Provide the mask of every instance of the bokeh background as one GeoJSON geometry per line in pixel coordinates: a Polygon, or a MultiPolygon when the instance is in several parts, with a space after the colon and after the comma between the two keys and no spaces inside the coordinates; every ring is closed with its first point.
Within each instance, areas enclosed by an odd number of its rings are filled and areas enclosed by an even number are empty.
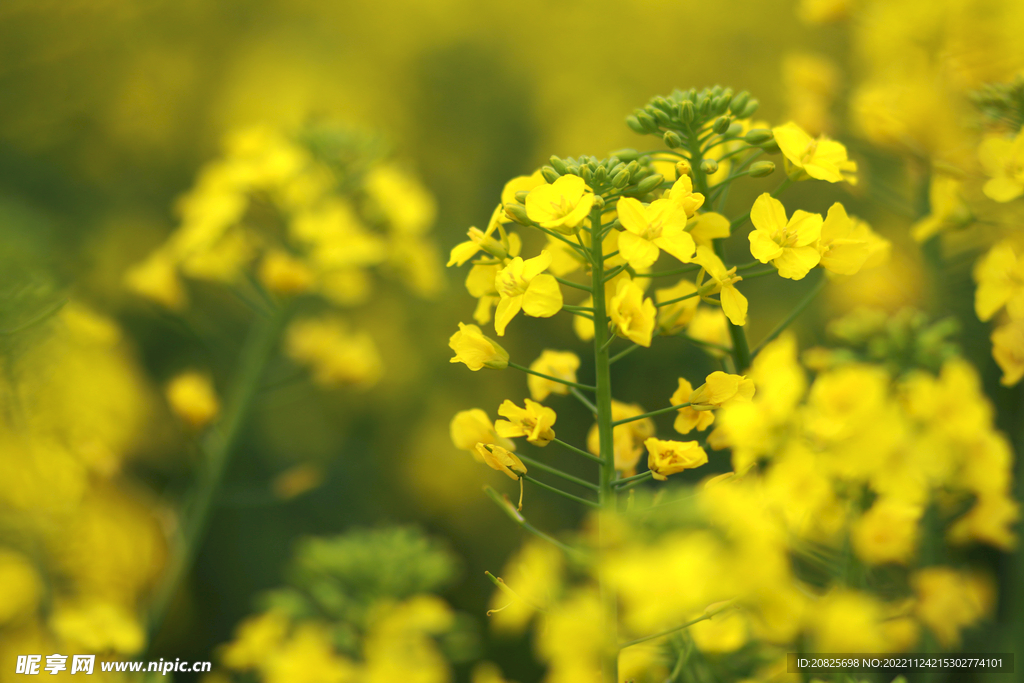
{"type": "MultiPolygon", "coordinates": [[[[127,290],[123,274],[165,240],[179,222],[174,206],[231,131],[256,124],[294,131],[312,123],[329,123],[377,136],[437,199],[433,238],[445,255],[472,224],[483,227],[507,179],[534,171],[551,155],[604,154],[644,143],[623,124],[625,115],[657,93],[718,83],[753,92],[761,101],[760,117],[773,122],[801,116],[805,126],[839,135],[869,177],[851,195],[840,189],[793,190],[803,209],[823,212],[837,198],[895,243],[892,265],[836,286],[800,327],[804,342],[818,342],[822,322],[865,302],[893,312],[909,303],[939,316],[954,312],[963,323],[957,341],[985,375],[1004,430],[1018,435],[1020,391],[999,387],[984,328],[973,316],[969,265],[938,278],[906,233],[912,219],[872,190],[886,186],[912,204],[916,162],[899,162],[891,180],[883,174],[899,151],[872,149],[846,107],[861,80],[887,68],[869,46],[911,28],[915,10],[859,16],[860,25],[808,23],[800,16],[840,13],[847,3],[639,1],[475,2],[464,0],[348,2],[317,0],[5,0],[0,6],[0,274],[5,291],[71,300],[62,329],[4,346],[30,369],[8,383],[39,381],[46,433],[94,439],[103,485],[89,484],[94,529],[76,531],[78,547],[63,561],[89,564],[98,591],[107,582],[132,582],[139,596],[155,584],[167,552],[160,540],[191,483],[197,453],[163,398],[164,384],[183,368],[202,367],[220,388],[229,380],[249,319],[236,300],[209,294],[186,328],[127,290]]],[[[382,285],[373,306],[358,315],[380,345],[386,371],[372,390],[326,389],[296,381],[261,393],[235,454],[194,567],[152,649],[156,656],[204,659],[233,632],[260,592],[279,584],[297,538],[389,523],[413,523],[446,540],[463,564],[447,597],[459,610],[482,616],[492,589],[482,572],[499,568],[522,538],[480,490],[503,479],[452,448],[447,423],[457,410],[481,406],[492,412],[502,399],[525,391],[521,375],[474,373],[448,363],[447,338],[473,307],[452,268],[439,295],[413,305],[404,289],[382,285]],[[318,485],[281,495],[281,476],[301,467],[318,485]]],[[[994,11],[984,35],[1004,53],[963,67],[965,84],[1010,78],[1021,66],[1010,3],[974,3],[957,9],[964,17],[994,11]]],[[[623,395],[668,394],[676,376],[651,370],[674,362],[706,363],[692,350],[668,341],[641,362],[623,361],[623,395]]],[[[48,463],[44,485],[5,498],[4,533],[20,539],[33,524],[21,523],[77,494],[48,463]]],[[[788,281],[751,288],[751,336],[760,338],[808,287],[788,281]]],[[[540,339],[541,321],[527,319],[508,347],[514,357],[533,358],[544,348],[572,345],[571,329],[540,339]]],[[[511,679],[532,680],[537,674],[526,640],[486,645],[511,679]]],[[[535,496],[532,517],[565,525],[578,513],[567,504],[535,496]]],[[[563,438],[583,443],[587,427],[580,412],[563,438]]],[[[998,558],[1005,586],[1019,580],[1007,559],[998,558]]],[[[731,198],[738,207],[772,184],[731,198]]],[[[940,120],[940,100],[920,120],[940,120]]],[[[955,40],[947,42],[923,47],[937,55],[955,40]]]]}

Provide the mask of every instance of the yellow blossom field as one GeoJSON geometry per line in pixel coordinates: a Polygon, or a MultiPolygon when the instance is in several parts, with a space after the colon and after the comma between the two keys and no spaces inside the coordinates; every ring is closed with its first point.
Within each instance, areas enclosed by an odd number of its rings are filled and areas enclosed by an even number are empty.
{"type": "Polygon", "coordinates": [[[7,0],[0,4],[0,623],[0,683],[85,677],[133,683],[962,683],[1017,680],[1024,613],[1024,560],[1020,548],[1024,382],[1024,4],[1007,0],[875,0],[438,2],[7,0]]]}

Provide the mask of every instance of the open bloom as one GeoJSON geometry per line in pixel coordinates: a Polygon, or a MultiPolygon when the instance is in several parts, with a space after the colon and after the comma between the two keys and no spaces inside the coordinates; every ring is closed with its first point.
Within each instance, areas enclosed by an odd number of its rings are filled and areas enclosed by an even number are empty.
{"type": "Polygon", "coordinates": [[[937,173],[932,176],[929,193],[930,214],[916,223],[911,228],[911,235],[917,242],[925,242],[933,236],[949,229],[964,228],[971,224],[974,219],[973,213],[962,195],[963,183],[954,177],[937,173]]]}
{"type": "Polygon", "coordinates": [[[800,169],[809,177],[835,183],[843,180],[856,185],[856,163],[848,158],[846,147],[838,142],[822,136],[815,139],[795,123],[791,122],[782,126],[773,128],[772,133],[788,164],[800,169]]]}
{"type": "Polygon", "coordinates": [[[815,245],[820,238],[823,221],[820,215],[798,210],[787,220],[785,209],[782,203],[767,193],[763,193],[755,201],[749,217],[756,229],[748,234],[752,255],[762,263],[772,262],[782,277],[797,280],[802,278],[819,263],[821,256],[815,245]]]}
{"type": "Polygon", "coordinates": [[[636,199],[627,197],[619,200],[617,207],[618,217],[625,231],[619,235],[619,252],[634,269],[646,269],[651,267],[660,255],[660,250],[664,250],[683,262],[689,262],[695,250],[694,240],[685,230],[688,218],[684,201],[670,198],[658,199],[646,207],[636,199]]]}
{"type": "Polygon", "coordinates": [[[648,465],[654,479],[662,481],[666,480],[668,475],[705,465],[708,461],[707,454],[696,441],[686,442],[667,440],[660,440],[652,437],[645,440],[644,444],[648,451],[648,465]]]}
{"type": "Polygon", "coordinates": [[[470,452],[477,460],[481,459],[476,447],[478,443],[498,445],[509,450],[515,450],[515,444],[510,440],[499,436],[494,426],[485,411],[481,409],[471,409],[458,412],[450,422],[450,437],[456,448],[470,452]]]}
{"type": "Polygon", "coordinates": [[[555,433],[552,427],[557,417],[555,411],[529,399],[525,399],[525,408],[520,408],[509,400],[505,400],[498,410],[498,414],[508,419],[496,421],[495,427],[499,435],[506,438],[512,438],[525,436],[528,442],[538,446],[547,446],[555,437],[555,433]]]}
{"type": "Polygon", "coordinates": [[[594,196],[582,178],[572,175],[564,175],[549,185],[541,185],[531,190],[526,199],[527,216],[541,226],[566,234],[573,233],[590,212],[594,202],[594,196]]]}
{"type": "Polygon", "coordinates": [[[475,325],[466,325],[459,322],[459,331],[452,335],[449,341],[449,346],[457,354],[449,361],[453,363],[460,362],[465,363],[470,370],[477,371],[484,367],[495,369],[503,369],[507,367],[509,356],[508,352],[490,338],[483,335],[479,327],[475,325]]]}
{"type": "Polygon", "coordinates": [[[983,187],[984,194],[996,202],[1008,202],[1024,194],[1024,132],[1019,132],[1013,140],[1000,136],[987,136],[979,148],[979,159],[986,173],[990,178],[983,187]]]}
{"type": "Polygon", "coordinates": [[[754,381],[744,376],[731,374],[720,371],[716,371],[707,376],[705,384],[701,385],[690,396],[689,401],[695,410],[708,410],[725,407],[740,402],[749,402],[753,397],[755,390],[754,381]]]}
{"type": "Polygon", "coordinates": [[[688,223],[687,230],[696,244],[711,248],[714,239],[728,238],[731,233],[731,225],[729,219],[721,214],[713,212],[706,212],[693,217],[688,223]]]}
{"type": "Polygon", "coordinates": [[[978,285],[975,294],[975,311],[981,321],[988,321],[1005,306],[1012,319],[1024,319],[1024,258],[1018,256],[1013,246],[1005,241],[997,244],[975,264],[973,275],[978,285]]]}
{"type": "MultiPolygon", "coordinates": [[[[828,271],[844,275],[852,275],[861,270],[871,253],[871,244],[858,233],[855,221],[848,216],[844,207],[838,202],[831,206],[822,225],[817,249],[820,255],[820,265],[828,271]]],[[[871,234],[870,227],[867,232],[871,234]]]]}
{"type": "Polygon", "coordinates": [[[520,257],[516,257],[495,275],[495,287],[500,297],[495,314],[495,329],[499,336],[503,336],[507,325],[520,310],[533,317],[549,317],[561,310],[563,303],[561,291],[554,276],[542,272],[551,264],[551,253],[545,250],[539,256],[525,261],[520,257]]]}
{"type": "Polygon", "coordinates": [[[485,463],[492,468],[502,472],[512,479],[517,480],[527,473],[527,469],[520,459],[506,448],[493,444],[478,443],[476,447],[477,452],[485,463]]]}
{"type": "Polygon", "coordinates": [[[220,411],[220,404],[212,383],[207,375],[194,371],[189,371],[178,375],[168,384],[166,393],[169,404],[174,413],[194,428],[201,428],[216,418],[220,411]]]}
{"type": "MultiPolygon", "coordinates": [[[[530,370],[571,382],[576,382],[576,372],[580,365],[580,358],[572,352],[556,351],[545,349],[541,354],[530,366],[530,370]]],[[[534,401],[543,401],[550,393],[565,395],[569,393],[568,385],[531,374],[527,374],[527,386],[534,401]]]]}
{"type": "Polygon", "coordinates": [[[724,313],[734,325],[740,326],[745,325],[748,307],[748,300],[736,289],[735,284],[743,279],[736,274],[736,267],[727,270],[721,260],[710,248],[701,246],[697,248],[696,254],[693,260],[702,266],[702,270],[698,277],[697,285],[702,297],[706,300],[707,295],[720,292],[720,302],[724,313]],[[710,287],[703,284],[703,279],[706,274],[711,280],[710,287]]]}
{"type": "Polygon", "coordinates": [[[458,244],[452,248],[447,266],[460,266],[473,257],[482,249],[496,258],[504,258],[508,255],[510,248],[508,243],[495,238],[493,234],[498,227],[504,214],[502,206],[500,204],[493,212],[485,232],[471,226],[467,234],[469,240],[458,244]]]}
{"type": "MultiPolygon", "coordinates": [[[[704,432],[714,421],[715,417],[713,412],[706,410],[696,410],[691,405],[678,410],[674,425],[674,429],[681,434],[687,434],[694,429],[704,432]]],[[[678,388],[670,399],[670,405],[679,405],[692,402],[690,396],[694,393],[691,383],[684,378],[678,378],[678,388]]]]}
{"type": "Polygon", "coordinates": [[[650,347],[657,314],[657,310],[652,300],[643,296],[644,292],[636,283],[627,278],[620,281],[616,293],[608,303],[608,314],[618,334],[642,346],[650,347]]]}

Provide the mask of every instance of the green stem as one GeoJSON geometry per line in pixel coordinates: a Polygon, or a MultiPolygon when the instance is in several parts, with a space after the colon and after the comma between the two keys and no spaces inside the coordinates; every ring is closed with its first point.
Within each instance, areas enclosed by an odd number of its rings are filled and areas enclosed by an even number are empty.
{"type": "Polygon", "coordinates": [[[576,313],[579,312],[593,314],[593,309],[589,307],[581,306],[569,305],[563,304],[562,309],[567,311],[576,313]]]}
{"type": "Polygon", "coordinates": [[[691,403],[687,402],[648,412],[638,415],[625,418],[612,423],[613,427],[639,420],[682,409],[683,408],[691,406],[691,403]]]}
{"type": "Polygon", "coordinates": [[[558,540],[546,533],[538,529],[530,523],[526,519],[507,498],[505,498],[490,486],[485,486],[485,492],[515,523],[527,531],[561,549],[568,555],[574,556],[580,559],[586,559],[585,553],[558,540]]]}
{"type": "MultiPolygon", "coordinates": [[[[599,477],[599,506],[602,510],[614,512],[616,508],[615,472],[612,415],[612,396],[610,362],[607,345],[610,335],[605,298],[603,244],[601,237],[601,209],[594,209],[591,213],[592,284],[594,299],[594,341],[597,419],[601,465],[599,477]]],[[[603,563],[599,562],[598,577],[600,595],[604,608],[606,639],[601,670],[603,683],[618,683],[617,618],[617,594],[604,575],[603,563]]],[[[599,534],[598,553],[604,554],[609,532],[603,514],[599,520],[599,534]]]]}
{"type": "Polygon", "coordinates": [[[723,605],[716,609],[681,625],[665,630],[661,632],[629,641],[619,646],[620,650],[631,646],[659,638],[689,627],[702,621],[710,619],[724,611],[732,606],[732,600],[727,604],[723,605]]]}
{"type": "Polygon", "coordinates": [[[558,276],[554,276],[557,281],[562,284],[566,286],[587,292],[591,292],[590,287],[573,282],[564,278],[558,276]]]}
{"type": "Polygon", "coordinates": [[[571,475],[567,474],[556,468],[548,465],[534,458],[524,455],[520,453],[516,456],[525,463],[540,470],[559,477],[593,491],[598,491],[598,486],[592,483],[571,475]]]}
{"type": "Polygon", "coordinates": [[[206,532],[214,503],[232,454],[259,389],[264,371],[274,352],[282,329],[287,321],[289,312],[287,307],[280,307],[269,317],[256,317],[239,358],[237,375],[228,393],[224,417],[216,430],[209,432],[203,449],[207,456],[204,470],[200,473],[198,485],[183,513],[183,529],[179,540],[180,548],[173,556],[162,582],[156,593],[150,610],[148,648],[152,645],[166,618],[172,601],[193,565],[206,532]]]}
{"type": "Polygon", "coordinates": [[[572,248],[584,258],[589,260],[589,255],[585,249],[581,249],[578,245],[555,231],[542,227],[538,225],[537,228],[543,232],[563,242],[572,248]]]}
{"type": "Polygon", "coordinates": [[[575,502],[582,504],[586,506],[595,508],[599,507],[599,503],[576,496],[528,475],[522,475],[523,479],[539,486],[544,489],[551,491],[575,502]]]}
{"type": "Polygon", "coordinates": [[[616,276],[623,270],[627,267],[624,265],[620,265],[610,271],[604,278],[603,282],[608,282],[616,276]]]}
{"type": "Polygon", "coordinates": [[[635,343],[613,356],[609,360],[609,364],[613,364],[622,358],[628,355],[642,346],[635,343]]]}
{"type": "Polygon", "coordinates": [[[714,349],[728,354],[732,354],[732,349],[723,345],[718,344],[697,339],[683,334],[681,337],[690,343],[700,347],[714,349]]]}
{"type": "Polygon", "coordinates": [[[656,303],[655,306],[659,308],[665,306],[680,302],[700,295],[699,291],[673,299],[663,302],[656,303]]]}
{"type": "Polygon", "coordinates": [[[801,300],[787,318],[782,321],[760,342],[756,346],[751,353],[751,358],[756,357],[759,352],[768,344],[777,338],[799,315],[803,313],[823,289],[827,281],[826,277],[822,276],[819,281],[803,300],[801,300]]]}
{"type": "Polygon", "coordinates": [[[564,448],[598,463],[602,462],[601,458],[561,440],[556,438],[552,440],[552,443],[556,443],[564,448]]]}
{"type": "Polygon", "coordinates": [[[631,482],[637,482],[642,481],[653,476],[653,472],[649,470],[645,471],[645,472],[618,480],[614,483],[618,487],[631,482]]]}
{"type": "Polygon", "coordinates": [[[633,278],[647,278],[664,277],[690,273],[700,271],[701,265],[696,265],[689,266],[674,270],[645,273],[637,273],[633,278]]]}
{"type": "Polygon", "coordinates": [[[569,392],[575,397],[596,416],[597,412],[597,409],[595,405],[574,387],[570,387],[569,392]]]}
{"type": "Polygon", "coordinates": [[[521,371],[569,386],[590,391],[596,391],[595,387],[570,381],[535,371],[529,368],[510,361],[507,366],[521,371]]]}

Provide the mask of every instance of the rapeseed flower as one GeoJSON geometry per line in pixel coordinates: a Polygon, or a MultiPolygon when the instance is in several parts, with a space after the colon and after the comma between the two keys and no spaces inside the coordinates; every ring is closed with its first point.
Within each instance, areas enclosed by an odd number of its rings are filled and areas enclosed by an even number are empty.
{"type": "Polygon", "coordinates": [[[485,367],[496,369],[504,369],[508,366],[509,353],[496,342],[483,334],[478,326],[459,323],[459,330],[450,337],[449,346],[456,354],[449,362],[462,362],[473,371],[477,371],[485,367]]]}
{"type": "Polygon", "coordinates": [[[500,471],[513,480],[518,480],[527,473],[527,469],[518,457],[509,450],[501,446],[494,444],[478,443],[476,449],[484,463],[493,469],[500,471]]]}
{"type": "Polygon", "coordinates": [[[669,198],[656,200],[646,207],[636,199],[628,197],[619,200],[617,207],[619,219],[624,229],[618,239],[620,255],[635,269],[648,269],[654,264],[662,249],[684,263],[691,261],[695,248],[694,240],[685,230],[688,218],[683,201],[669,198]]]}
{"type": "Polygon", "coordinates": [[[667,476],[689,469],[694,469],[708,462],[707,454],[696,441],[685,442],[666,440],[660,440],[652,437],[645,440],[644,444],[648,452],[648,467],[651,471],[654,479],[661,481],[667,480],[667,476]]]}
{"type": "Polygon", "coordinates": [[[702,269],[698,275],[697,286],[701,294],[701,298],[707,300],[708,295],[720,293],[720,304],[725,314],[734,325],[741,326],[745,325],[747,316],[748,300],[736,289],[735,284],[743,279],[736,275],[736,267],[727,270],[721,260],[711,249],[702,246],[697,248],[693,261],[701,265],[702,269]],[[703,281],[705,274],[711,278],[710,287],[705,287],[703,281]]]}
{"type": "Polygon", "coordinates": [[[771,129],[775,139],[785,157],[787,164],[801,171],[799,175],[834,183],[844,181],[856,185],[857,164],[848,158],[846,148],[840,143],[822,136],[815,139],[795,123],[791,122],[771,129]]]}
{"type": "MultiPolygon", "coordinates": [[[[714,421],[715,417],[713,412],[709,410],[696,410],[691,405],[679,409],[673,426],[676,431],[684,435],[695,429],[702,431],[706,430],[714,421]]],[[[693,393],[693,388],[690,382],[684,378],[678,378],[678,389],[674,392],[669,401],[671,405],[679,405],[690,402],[690,398],[693,393]]]]}
{"type": "Polygon", "coordinates": [[[642,289],[631,279],[627,278],[620,281],[615,294],[608,303],[608,314],[617,334],[642,346],[650,347],[657,316],[657,309],[650,298],[644,298],[642,289]]]}
{"type": "Polygon", "coordinates": [[[546,446],[556,436],[552,427],[557,418],[554,410],[529,399],[525,399],[525,408],[520,408],[509,400],[505,400],[498,409],[498,414],[508,419],[496,421],[495,427],[499,436],[506,438],[525,436],[527,441],[537,446],[546,446]]]}
{"type": "Polygon", "coordinates": [[[756,229],[748,234],[751,253],[761,263],[772,262],[782,277],[797,280],[801,279],[820,262],[821,256],[816,245],[821,235],[823,221],[820,215],[798,210],[788,220],[782,203],[767,193],[763,193],[755,201],[750,214],[750,219],[756,229]]]}
{"type": "Polygon", "coordinates": [[[450,435],[452,442],[457,449],[469,452],[480,461],[480,456],[476,448],[479,443],[498,445],[509,450],[515,450],[515,443],[509,439],[501,437],[485,411],[478,409],[471,409],[458,412],[452,419],[450,423],[450,435]]]}
{"type": "Polygon", "coordinates": [[[507,325],[520,310],[533,317],[551,317],[561,309],[563,304],[562,293],[554,276],[542,272],[550,265],[551,257],[550,252],[542,251],[540,255],[525,261],[520,257],[513,258],[510,263],[500,270],[495,277],[495,287],[501,297],[495,312],[495,329],[499,336],[503,336],[507,325]]]}
{"type": "Polygon", "coordinates": [[[595,200],[594,195],[582,178],[572,175],[563,175],[551,184],[540,185],[531,190],[526,199],[526,210],[529,218],[541,226],[565,234],[573,234],[589,213],[595,200]]]}
{"type": "Polygon", "coordinates": [[[1008,202],[1024,194],[1024,131],[1020,131],[1012,140],[1003,136],[995,135],[986,136],[978,150],[979,159],[989,179],[983,187],[984,194],[996,202],[1008,202]]]}
{"type": "Polygon", "coordinates": [[[187,371],[175,377],[168,385],[166,391],[167,399],[172,411],[190,426],[196,429],[201,428],[216,418],[220,411],[220,403],[212,383],[209,377],[197,371],[187,371]]]}
{"type": "MultiPolygon", "coordinates": [[[[531,371],[540,373],[572,382],[577,382],[576,372],[580,365],[580,359],[575,353],[564,351],[556,351],[545,349],[541,354],[529,367],[531,371]]],[[[551,394],[567,395],[569,391],[568,385],[531,374],[527,374],[527,386],[534,401],[543,401],[551,394]]]]}
{"type": "Polygon", "coordinates": [[[692,392],[689,398],[692,407],[699,411],[721,408],[744,402],[749,402],[754,395],[755,391],[754,381],[744,376],[730,374],[720,371],[716,371],[707,376],[705,383],[692,392]]]}

